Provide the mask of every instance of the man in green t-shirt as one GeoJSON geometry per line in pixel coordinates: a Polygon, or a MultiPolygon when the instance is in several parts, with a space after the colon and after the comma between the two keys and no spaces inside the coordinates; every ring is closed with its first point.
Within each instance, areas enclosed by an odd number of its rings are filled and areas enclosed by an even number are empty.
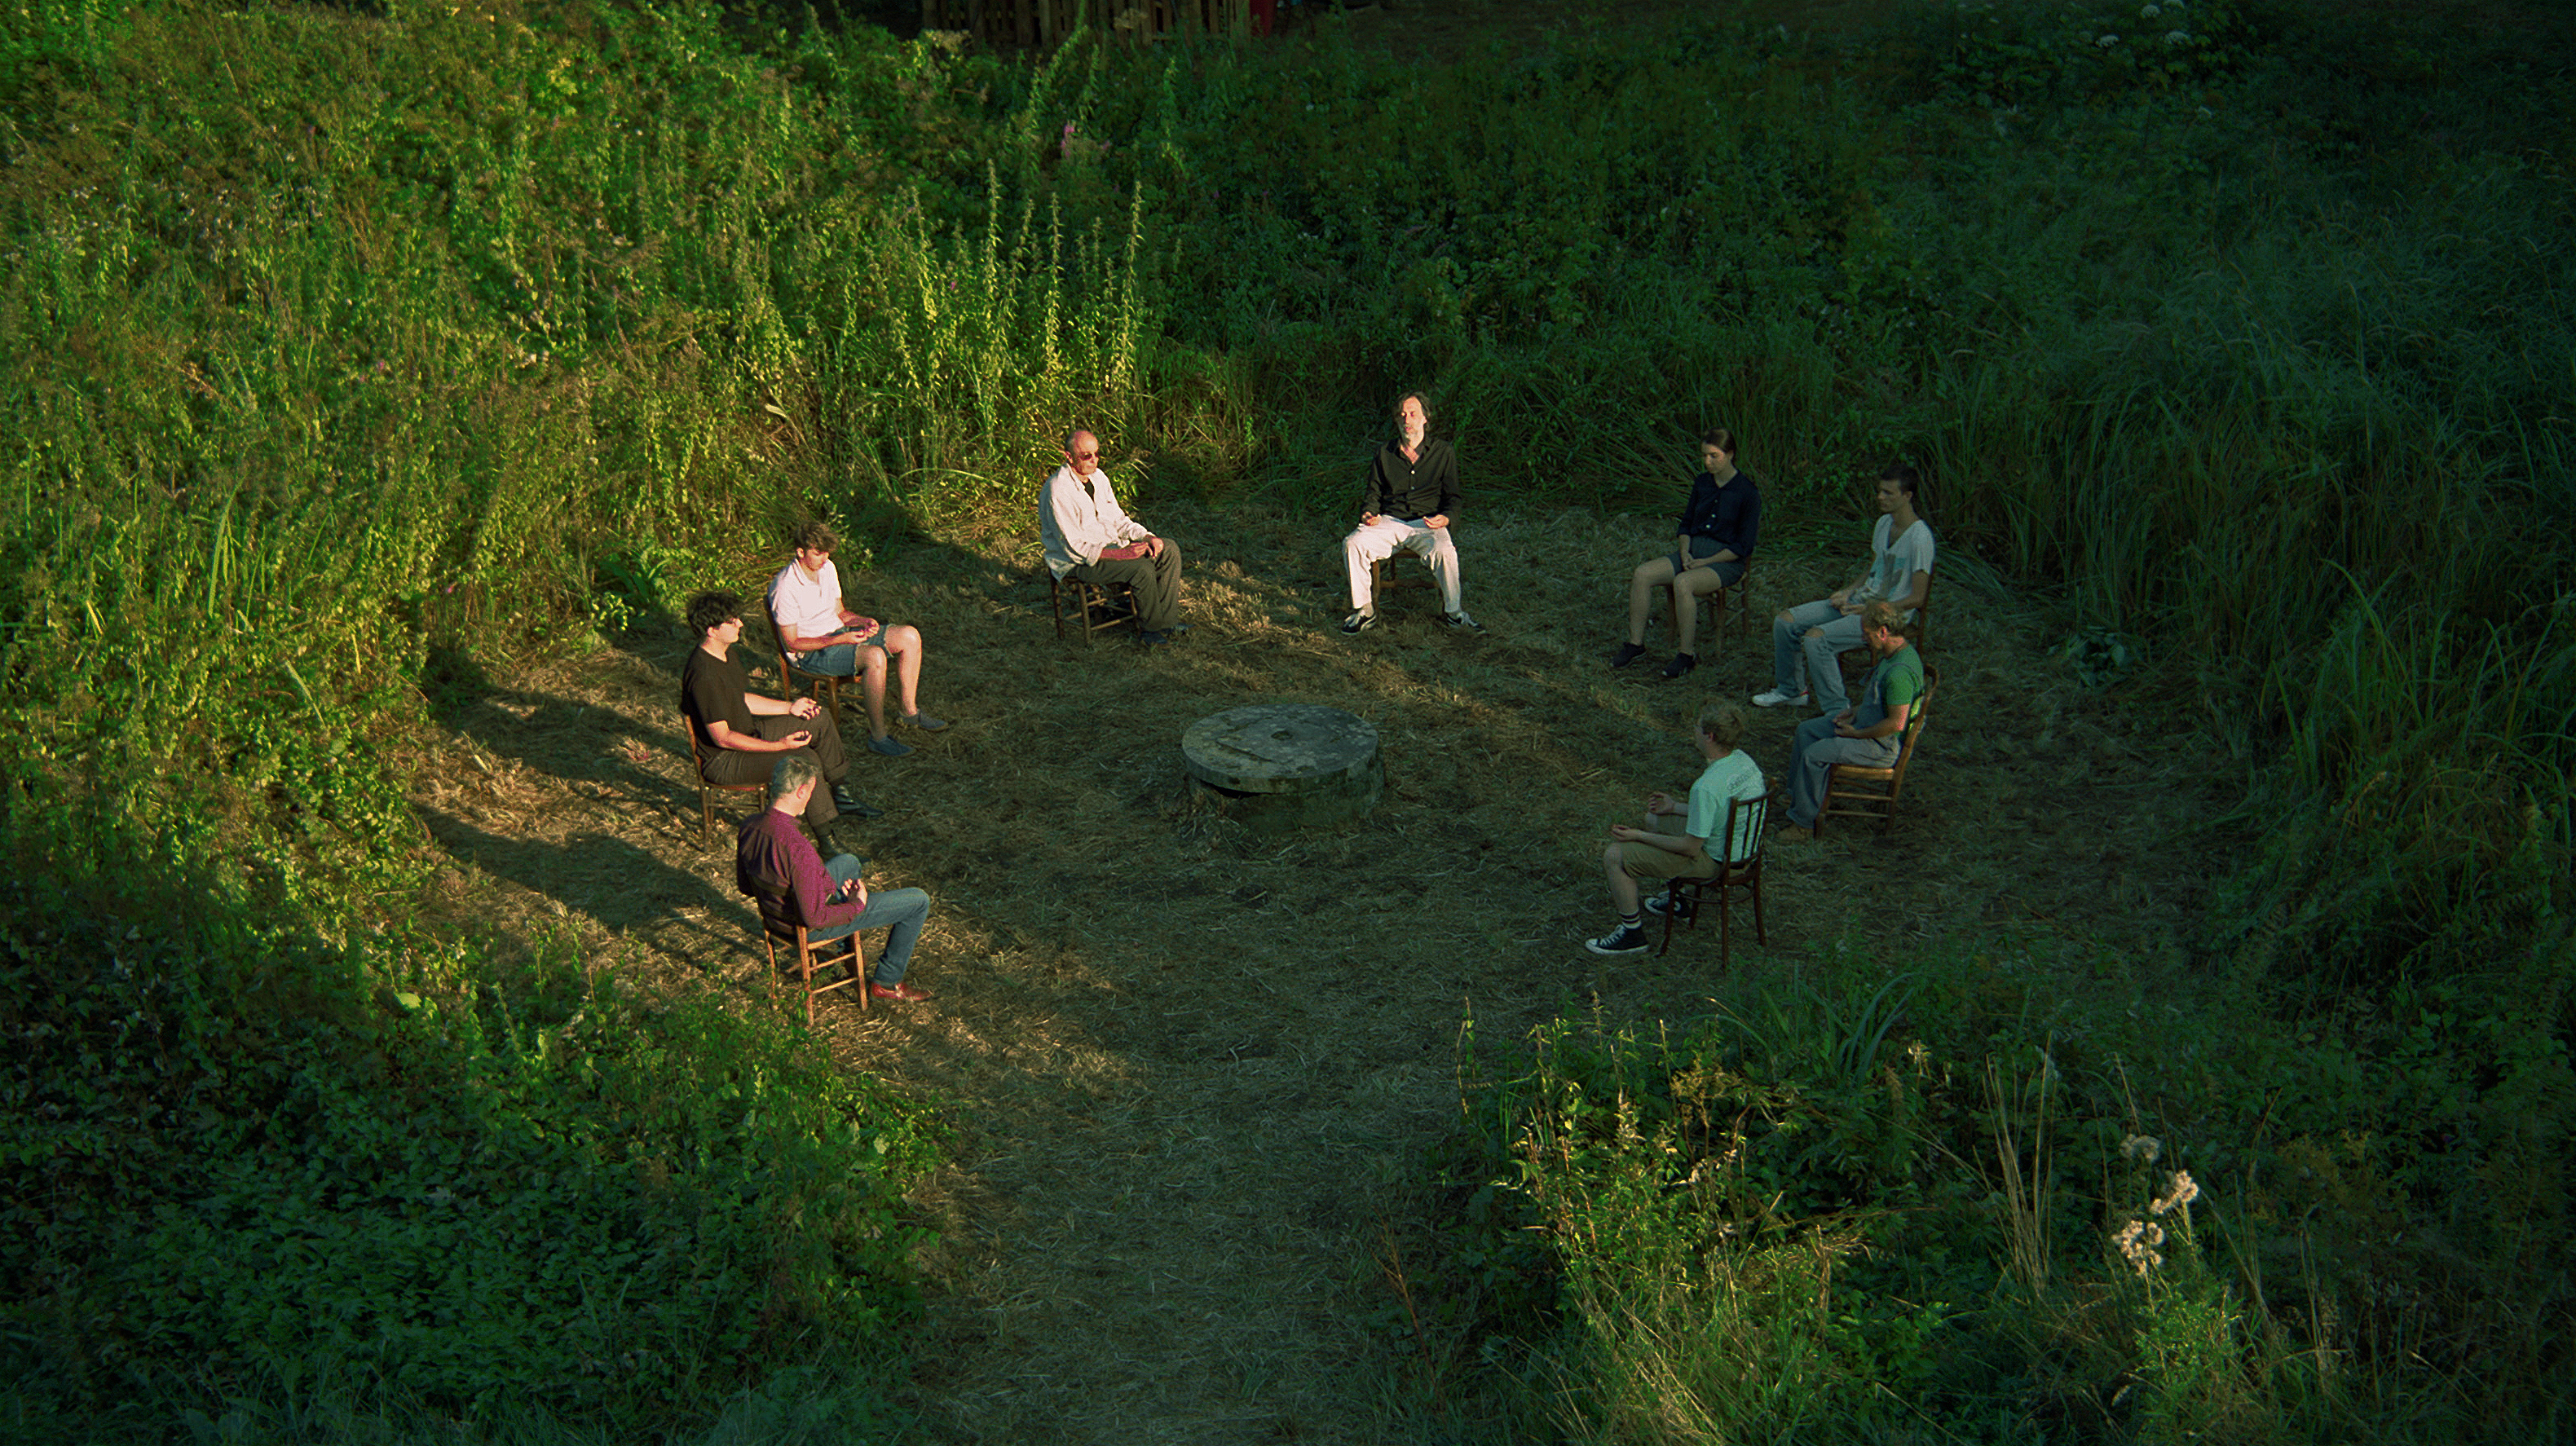
{"type": "MultiPolygon", "coordinates": [[[[1733,704],[1712,701],[1699,715],[1695,740],[1708,765],[1690,788],[1687,803],[1657,791],[1647,798],[1645,827],[1613,824],[1602,861],[1619,924],[1608,936],[1586,940],[1586,948],[1599,955],[1644,953],[1647,945],[1640,909],[1638,879],[1703,878],[1715,873],[1719,856],[1736,862],[1750,858],[1760,842],[1749,825],[1730,830],[1730,809],[1735,800],[1761,800],[1765,790],[1760,767],[1737,746],[1746,726],[1743,712],[1733,704]],[[1677,830],[1667,820],[1681,820],[1677,830]]],[[[1741,826],[1750,813],[1735,819],[1741,826]]]]}
{"type": "Polygon", "coordinates": [[[1905,614],[1897,605],[1882,599],[1870,602],[1863,611],[1864,640],[1878,661],[1860,703],[1831,716],[1810,719],[1797,730],[1789,771],[1788,826],[1780,832],[1783,839],[1809,838],[1822,808],[1829,771],[1836,762],[1886,768],[1899,756],[1903,731],[1925,688],[1922,658],[1905,637],[1905,614]]]}

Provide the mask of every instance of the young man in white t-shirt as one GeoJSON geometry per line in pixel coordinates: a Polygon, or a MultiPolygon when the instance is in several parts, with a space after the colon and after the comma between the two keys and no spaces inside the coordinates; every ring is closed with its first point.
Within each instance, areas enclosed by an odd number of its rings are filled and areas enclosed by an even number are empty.
{"type": "Polygon", "coordinates": [[[774,577],[767,594],[768,607],[781,643],[799,671],[861,679],[869,732],[868,748],[884,756],[902,756],[912,747],[892,738],[886,722],[884,700],[889,671],[897,678],[902,723],[927,731],[943,730],[949,724],[920,711],[917,694],[923,655],[922,636],[910,625],[887,625],[845,609],[831,554],[838,538],[829,526],[819,522],[807,525],[798,536],[794,559],[774,577]]]}
{"type": "Polygon", "coordinates": [[[1881,515],[1874,526],[1871,565],[1854,583],[1827,598],[1780,612],[1774,624],[1775,679],[1773,688],[1751,699],[1758,707],[1803,707],[1812,701],[1822,715],[1832,717],[1850,706],[1838,663],[1840,652],[1864,646],[1863,609],[1873,600],[1891,601],[1910,625],[1927,598],[1936,553],[1932,531],[1915,510],[1919,476],[1912,467],[1896,463],[1883,472],[1876,491],[1881,515]]]}
{"type": "MultiPolygon", "coordinates": [[[[1750,826],[1741,826],[1728,838],[1729,805],[1736,800],[1759,800],[1765,795],[1763,776],[1757,763],[1738,745],[1745,729],[1745,717],[1736,705],[1711,701],[1699,715],[1695,740],[1708,763],[1684,802],[1659,791],[1648,795],[1646,826],[1613,825],[1603,857],[1604,871],[1620,922],[1609,935],[1585,941],[1587,950],[1600,955],[1636,954],[1647,950],[1638,883],[1640,879],[1704,878],[1714,873],[1720,853],[1736,863],[1752,857],[1760,842],[1750,826]],[[1681,820],[1677,832],[1667,822],[1681,820]]],[[[1739,826],[1750,816],[1738,814],[1739,826]]]]}

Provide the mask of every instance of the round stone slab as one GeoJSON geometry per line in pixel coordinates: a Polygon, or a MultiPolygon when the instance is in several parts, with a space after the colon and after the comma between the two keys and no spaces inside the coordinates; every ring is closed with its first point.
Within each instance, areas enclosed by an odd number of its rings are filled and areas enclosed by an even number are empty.
{"type": "Polygon", "coordinates": [[[1270,704],[1235,708],[1201,719],[1186,730],[1181,744],[1185,767],[1204,796],[1214,794],[1230,814],[1260,828],[1294,828],[1364,818],[1383,795],[1384,775],[1377,734],[1370,723],[1346,711],[1318,705],[1270,704]]]}

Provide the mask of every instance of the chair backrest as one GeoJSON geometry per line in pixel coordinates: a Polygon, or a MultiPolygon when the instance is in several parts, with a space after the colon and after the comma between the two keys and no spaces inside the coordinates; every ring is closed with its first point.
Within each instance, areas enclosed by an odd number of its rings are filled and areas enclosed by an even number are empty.
{"type": "Polygon", "coordinates": [[[707,758],[708,745],[701,728],[689,714],[684,705],[681,712],[683,730],[689,739],[694,770],[702,783],[706,781],[705,767],[707,758]]]}
{"type": "Polygon", "coordinates": [[[1719,862],[1746,864],[1759,861],[1770,799],[1766,796],[1730,798],[1720,837],[1719,862]],[[1749,838],[1751,846],[1741,859],[1737,858],[1736,840],[1740,838],[1749,838]]]}

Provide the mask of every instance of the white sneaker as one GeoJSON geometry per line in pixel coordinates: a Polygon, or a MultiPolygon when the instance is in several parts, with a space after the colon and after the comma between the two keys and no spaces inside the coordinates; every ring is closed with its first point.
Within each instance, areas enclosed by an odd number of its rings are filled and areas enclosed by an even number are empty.
{"type": "Polygon", "coordinates": [[[1807,692],[1792,692],[1776,687],[1756,695],[1751,700],[1755,706],[1768,709],[1783,706],[1806,707],[1811,699],[1807,692]]]}

